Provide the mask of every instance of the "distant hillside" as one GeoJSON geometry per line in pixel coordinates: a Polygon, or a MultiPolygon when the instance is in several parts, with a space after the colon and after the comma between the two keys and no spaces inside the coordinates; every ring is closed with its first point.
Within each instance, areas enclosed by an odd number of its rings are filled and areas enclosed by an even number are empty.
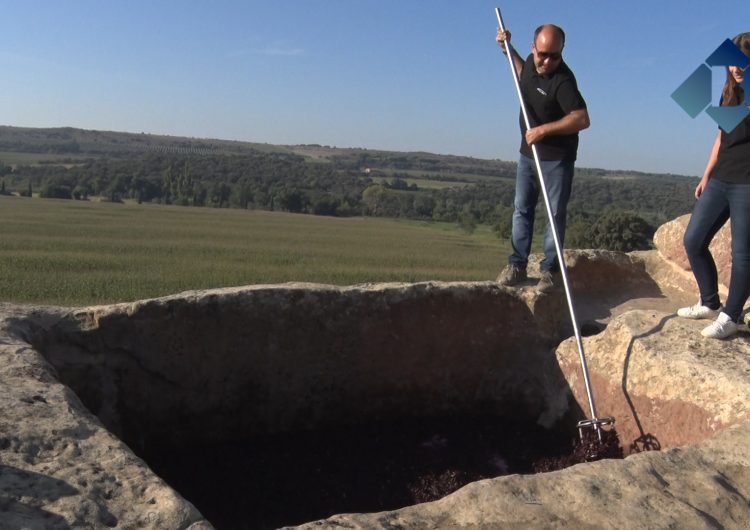
{"type": "MultiPolygon", "coordinates": [[[[31,128],[0,126],[0,160],[9,153],[27,153],[40,155],[37,161],[45,161],[44,155],[66,155],[73,159],[140,156],[146,153],[158,153],[188,155],[251,155],[258,152],[296,154],[310,161],[329,162],[339,167],[366,168],[389,171],[421,171],[429,173],[445,173],[460,176],[491,176],[509,178],[515,177],[515,162],[480,159],[471,157],[435,154],[423,152],[401,152],[374,150],[363,148],[340,148],[317,145],[275,145],[264,143],[121,132],[86,130],[68,127],[60,128],[31,128]]],[[[659,177],[681,175],[646,173],[642,172],[591,168],[577,168],[577,175],[615,179],[659,177]]]]}
{"type": "MultiPolygon", "coordinates": [[[[0,126],[0,175],[4,192],[45,197],[83,199],[98,196],[114,201],[127,199],[180,205],[249,208],[340,216],[365,215],[458,222],[468,230],[479,224],[493,225],[500,235],[507,234],[514,190],[515,162],[419,152],[402,152],[309,145],[287,146],[245,142],[65,128],[40,129],[0,126]]],[[[571,219],[579,228],[591,225],[608,212],[619,211],[634,214],[655,225],[690,211],[694,201],[692,192],[698,179],[681,176],[577,167],[573,195],[569,209],[571,219]]]]}
{"type": "Polygon", "coordinates": [[[500,172],[504,177],[515,164],[494,160],[484,160],[465,157],[417,152],[397,152],[370,150],[361,148],[339,148],[317,145],[298,145],[290,146],[234,141],[119,132],[86,130],[71,128],[27,128],[0,126],[0,157],[5,153],[31,153],[40,155],[38,161],[44,161],[44,155],[66,155],[73,159],[109,157],[125,158],[151,153],[187,155],[252,155],[258,152],[267,153],[284,153],[298,155],[310,161],[334,163],[337,167],[364,169],[369,167],[386,170],[412,170],[496,176],[500,172]]]}
{"type": "Polygon", "coordinates": [[[179,154],[242,154],[248,150],[278,150],[275,146],[223,140],[203,139],[146,134],[105,131],[86,130],[67,127],[61,128],[29,128],[0,126],[0,152],[19,152],[45,154],[64,154],[77,157],[126,156],[138,155],[147,152],[167,152],[179,154]]]}

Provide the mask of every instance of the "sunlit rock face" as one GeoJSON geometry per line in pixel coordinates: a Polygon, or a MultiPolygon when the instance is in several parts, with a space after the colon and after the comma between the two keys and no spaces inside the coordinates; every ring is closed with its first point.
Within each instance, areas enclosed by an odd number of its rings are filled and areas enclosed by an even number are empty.
{"type": "MultiPolygon", "coordinates": [[[[137,455],[186,444],[209,443],[385,419],[471,414],[478,410],[552,427],[591,417],[564,293],[538,294],[533,279],[517,288],[501,287],[493,282],[382,284],[342,287],[296,284],[199,291],[133,303],[74,309],[0,306],[0,511],[4,521],[39,521],[38,528],[70,527],[211,528],[197,509],[152,472],[137,455]]],[[[655,526],[694,525],[710,520],[729,528],[750,517],[742,488],[749,482],[750,432],[747,422],[750,371],[747,329],[728,342],[700,338],[701,322],[677,320],[673,309],[694,300],[688,274],[658,251],[627,254],[598,251],[566,252],[579,327],[585,331],[584,345],[599,416],[614,416],[624,449],[633,455],[623,461],[607,461],[534,476],[513,476],[474,483],[439,501],[376,515],[337,516],[314,527],[431,527],[511,525],[544,528],[566,522],[602,527],[613,520],[647,521],[655,526]]]]}

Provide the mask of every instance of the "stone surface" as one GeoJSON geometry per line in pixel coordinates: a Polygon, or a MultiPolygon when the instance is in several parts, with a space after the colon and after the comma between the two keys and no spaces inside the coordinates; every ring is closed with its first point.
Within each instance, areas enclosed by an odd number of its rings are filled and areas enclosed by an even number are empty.
{"type": "Polygon", "coordinates": [[[59,311],[52,309],[15,308],[3,306],[0,322],[0,529],[126,528],[203,530],[213,528],[191,504],[150,471],[144,462],[138,458],[91,414],[72,391],[58,381],[58,374],[44,358],[11,330],[14,321],[31,317],[43,321],[57,318],[59,311]]]}
{"type": "MultiPolygon", "coordinates": [[[[615,416],[621,443],[626,451],[636,451],[656,447],[676,447],[702,440],[728,426],[749,421],[750,415],[750,330],[743,326],[737,335],[726,341],[706,339],[699,332],[708,322],[682,319],[671,313],[647,310],[635,310],[623,314],[611,321],[604,333],[584,339],[584,350],[587,354],[588,368],[599,416],[615,416]]],[[[557,350],[559,364],[580,408],[590,415],[577,348],[574,340],[565,340],[557,350]]]]}
{"type": "MultiPolygon", "coordinates": [[[[203,441],[335,423],[353,413],[375,418],[411,407],[413,414],[469,410],[484,403],[507,415],[520,414],[546,424],[589,417],[574,340],[559,341],[571,333],[563,292],[537,294],[532,280],[518,289],[501,287],[493,282],[384,284],[343,287],[296,284],[192,292],[129,304],[73,309],[0,306],[0,520],[10,528],[212,528],[199,512],[151,471],[121,440],[138,449],[198,438],[203,441]]],[[[622,440],[634,452],[660,446],[664,451],[635,453],[623,461],[606,461],[535,476],[512,476],[472,483],[442,500],[379,514],[343,515],[305,526],[309,528],[483,528],[504,527],[743,528],[750,517],[750,425],[747,417],[750,371],[747,330],[727,342],[700,338],[702,322],[680,321],[670,312],[692,294],[683,282],[685,276],[655,251],[627,254],[593,251],[566,253],[580,322],[592,336],[583,339],[600,415],[615,415],[622,440]]]]}

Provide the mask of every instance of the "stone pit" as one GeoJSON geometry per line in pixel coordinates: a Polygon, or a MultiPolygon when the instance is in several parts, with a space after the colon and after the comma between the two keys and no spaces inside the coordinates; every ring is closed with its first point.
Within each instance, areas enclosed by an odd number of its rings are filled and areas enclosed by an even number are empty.
{"type": "MultiPolygon", "coordinates": [[[[211,528],[197,509],[152,472],[138,455],[163,454],[174,448],[232,443],[255,438],[381,421],[470,416],[480,410],[496,417],[566,430],[589,413],[573,340],[563,293],[537,294],[532,283],[515,290],[489,282],[346,286],[291,284],[193,292],[134,303],[76,309],[3,307],[0,329],[1,380],[3,384],[0,449],[0,512],[10,521],[38,520],[40,529],[87,523],[92,528],[211,528]]],[[[585,343],[599,414],[613,415],[626,453],[710,443],[727,463],[725,469],[699,453],[692,474],[718,476],[723,508],[654,509],[655,521],[716,520],[730,528],[735,519],[750,516],[750,507],[735,505],[747,485],[750,450],[725,447],[711,437],[721,430],[732,446],[744,435],[750,384],[747,331],[728,343],[700,341],[695,322],[677,322],[669,311],[690,298],[683,275],[653,252],[632,254],[580,251],[567,254],[579,318],[587,337],[585,343]]],[[[337,516],[313,527],[438,527],[509,524],[545,527],[561,517],[576,518],[562,498],[553,509],[556,488],[582,483],[577,504],[591,508],[604,497],[615,504],[606,479],[614,489],[646,459],[678,476],[686,466],[673,452],[661,451],[529,477],[510,476],[472,484],[441,500],[379,515],[337,516]],[[501,495],[504,510],[487,509],[498,500],[501,495]]],[[[643,504],[608,508],[638,514],[643,504]]],[[[263,527],[239,520],[237,528],[263,527]]],[[[656,481],[663,494],[671,485],[656,481]]]]}

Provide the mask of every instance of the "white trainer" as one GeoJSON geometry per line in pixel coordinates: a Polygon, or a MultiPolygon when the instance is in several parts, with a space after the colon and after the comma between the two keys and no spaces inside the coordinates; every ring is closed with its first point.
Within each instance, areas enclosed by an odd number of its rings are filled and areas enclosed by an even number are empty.
{"type": "Polygon", "coordinates": [[[702,330],[701,333],[703,336],[708,338],[723,339],[730,337],[738,332],[738,326],[726,313],[721,312],[717,318],[713,323],[702,330]]]}
{"type": "Polygon", "coordinates": [[[713,310],[706,306],[703,305],[699,302],[692,306],[684,307],[677,310],[677,315],[684,318],[693,319],[716,319],[720,313],[721,309],[713,310]]]}

